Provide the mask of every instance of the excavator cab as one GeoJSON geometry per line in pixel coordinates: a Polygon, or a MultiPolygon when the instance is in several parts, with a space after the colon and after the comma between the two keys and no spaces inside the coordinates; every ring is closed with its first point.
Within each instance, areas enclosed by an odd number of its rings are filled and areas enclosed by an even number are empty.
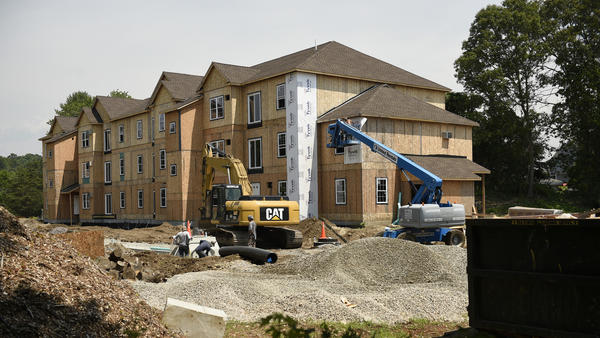
{"type": "Polygon", "coordinates": [[[238,201],[242,194],[242,190],[240,185],[222,184],[213,185],[211,192],[212,205],[210,219],[221,219],[225,216],[226,210],[226,201],[238,201]]]}

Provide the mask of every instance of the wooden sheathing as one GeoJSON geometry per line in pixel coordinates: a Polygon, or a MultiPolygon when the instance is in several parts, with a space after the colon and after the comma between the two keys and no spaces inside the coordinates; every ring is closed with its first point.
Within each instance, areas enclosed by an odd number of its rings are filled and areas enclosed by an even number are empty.
{"type": "Polygon", "coordinates": [[[336,77],[324,75],[317,75],[317,116],[319,116],[342,103],[362,92],[375,84],[374,82],[336,77]]]}
{"type": "MultiPolygon", "coordinates": [[[[51,222],[70,222],[74,213],[73,198],[77,195],[73,193],[70,200],[69,194],[62,194],[60,190],[77,182],[77,134],[73,133],[57,140],[53,142],[49,142],[45,144],[45,154],[43,154],[43,162],[44,166],[43,175],[44,215],[44,219],[51,222]],[[48,156],[50,150],[52,153],[52,157],[48,156]]],[[[64,131],[56,124],[52,131],[53,136],[59,135],[64,131]]]]}
{"type": "Polygon", "coordinates": [[[438,107],[445,110],[445,92],[437,90],[409,87],[407,86],[395,85],[394,88],[405,94],[406,94],[438,107]]]}

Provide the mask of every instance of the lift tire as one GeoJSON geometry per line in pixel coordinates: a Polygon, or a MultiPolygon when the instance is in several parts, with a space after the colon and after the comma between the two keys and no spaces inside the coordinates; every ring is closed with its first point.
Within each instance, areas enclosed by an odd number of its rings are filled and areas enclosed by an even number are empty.
{"type": "Polygon", "coordinates": [[[464,247],[466,239],[466,238],[463,232],[459,230],[452,230],[447,233],[445,240],[446,245],[464,247]]]}
{"type": "Polygon", "coordinates": [[[416,242],[416,238],[412,233],[404,232],[400,234],[396,237],[396,238],[405,240],[410,241],[416,242]]]}

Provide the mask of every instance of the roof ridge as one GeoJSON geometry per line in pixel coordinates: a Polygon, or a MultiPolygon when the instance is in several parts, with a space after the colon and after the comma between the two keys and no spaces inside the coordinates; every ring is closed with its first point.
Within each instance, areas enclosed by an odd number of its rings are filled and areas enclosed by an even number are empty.
{"type": "Polygon", "coordinates": [[[312,54],[307,58],[296,66],[296,68],[300,68],[300,70],[302,65],[303,65],[314,58],[320,53],[324,50],[325,50],[334,43],[336,43],[343,46],[344,45],[333,40],[327,42],[319,45],[323,47],[319,48],[317,47],[319,46],[315,46],[315,53],[312,54]]]}
{"type": "Polygon", "coordinates": [[[185,73],[175,72],[167,71],[163,71],[163,73],[168,74],[173,74],[189,76],[200,77],[202,77],[202,75],[198,75],[185,73]]]}
{"type": "MultiPolygon", "coordinates": [[[[330,41],[323,43],[314,47],[310,47],[285,55],[269,60],[260,63],[249,67],[252,68],[260,69],[259,66],[277,60],[285,58],[308,51],[316,47],[318,52],[319,47],[323,48],[327,45],[335,41],[330,41]]],[[[304,63],[307,59],[311,58],[309,57],[300,63],[300,64],[304,63]]],[[[296,67],[298,66],[297,64],[296,67]]]]}

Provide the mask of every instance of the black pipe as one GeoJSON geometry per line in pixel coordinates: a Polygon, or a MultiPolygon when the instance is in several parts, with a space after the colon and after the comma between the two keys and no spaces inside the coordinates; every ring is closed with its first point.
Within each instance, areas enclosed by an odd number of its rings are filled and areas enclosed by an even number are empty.
{"type": "Polygon", "coordinates": [[[243,246],[226,246],[219,249],[219,255],[223,257],[234,254],[238,254],[242,257],[251,260],[254,264],[275,263],[277,260],[277,255],[273,252],[266,250],[258,248],[243,246]]]}

